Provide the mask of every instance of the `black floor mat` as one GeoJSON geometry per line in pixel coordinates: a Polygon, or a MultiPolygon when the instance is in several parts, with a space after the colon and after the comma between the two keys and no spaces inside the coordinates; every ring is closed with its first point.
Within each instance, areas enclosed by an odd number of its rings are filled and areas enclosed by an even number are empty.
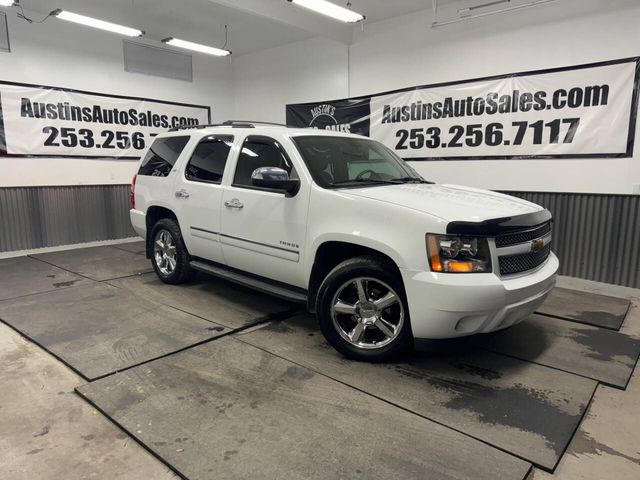
{"type": "Polygon", "coordinates": [[[640,341],[616,331],[534,314],[520,324],[501,332],[479,339],[479,344],[494,351],[598,380],[605,384],[620,388],[625,388],[632,374],[640,354],[640,341]]]}
{"type": "Polygon", "coordinates": [[[146,247],[144,239],[136,241],[111,245],[112,247],[117,248],[133,253],[144,255],[146,254],[146,247]]]}
{"type": "Polygon", "coordinates": [[[44,292],[58,290],[69,287],[92,283],[90,280],[36,259],[24,256],[6,259],[0,259],[0,300],[4,300],[44,292]]]}
{"type": "Polygon", "coordinates": [[[397,362],[377,364],[357,362],[346,359],[327,344],[318,329],[316,320],[306,314],[281,322],[274,322],[261,328],[239,334],[237,338],[316,371],[509,452],[547,469],[554,468],[576,429],[597,385],[595,381],[478,349],[468,348],[458,352],[431,354],[416,354],[397,362]]]}
{"type": "Polygon", "coordinates": [[[225,327],[166,306],[156,304],[114,287],[100,283],[87,286],[75,287],[53,292],[36,294],[0,302],[0,319],[59,358],[87,379],[93,379],[184,348],[221,335],[227,331],[225,327]]]}
{"type": "Polygon", "coordinates": [[[299,306],[237,285],[226,281],[202,275],[192,282],[181,285],[167,285],[160,281],[155,273],[113,280],[108,283],[138,295],[150,301],[170,306],[217,323],[233,329],[247,326],[269,315],[286,313],[299,306]]]}
{"type": "Polygon", "coordinates": [[[550,294],[544,304],[538,308],[537,313],[600,327],[619,330],[623,323],[630,306],[630,300],[586,292],[560,288],[555,288],[550,294]]]}
{"type": "Polygon", "coordinates": [[[229,336],[79,387],[77,391],[169,465],[190,480],[211,479],[366,479],[405,479],[496,480],[523,479],[529,471],[529,464],[492,447],[235,339],[229,336]]]}
{"type": "Polygon", "coordinates": [[[144,273],[152,271],[151,262],[142,255],[109,246],[101,246],[32,255],[33,257],[51,264],[94,280],[101,281],[144,273]]]}

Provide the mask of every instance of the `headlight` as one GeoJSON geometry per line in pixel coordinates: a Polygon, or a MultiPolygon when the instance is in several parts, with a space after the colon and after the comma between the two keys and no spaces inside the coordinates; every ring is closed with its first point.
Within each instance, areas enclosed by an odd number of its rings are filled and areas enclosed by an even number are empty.
{"type": "Polygon", "coordinates": [[[458,273],[490,273],[492,270],[489,246],[486,238],[478,238],[441,235],[427,234],[426,238],[427,244],[427,249],[431,270],[435,272],[458,273]]]}

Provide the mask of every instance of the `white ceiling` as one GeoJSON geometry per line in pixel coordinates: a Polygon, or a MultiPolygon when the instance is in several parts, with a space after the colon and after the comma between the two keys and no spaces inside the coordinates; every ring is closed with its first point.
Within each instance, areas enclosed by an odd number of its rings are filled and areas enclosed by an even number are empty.
{"type": "MultiPolygon", "coordinates": [[[[367,22],[374,22],[415,12],[421,10],[433,8],[431,0],[351,0],[353,10],[357,11],[365,15],[367,22]]],[[[336,3],[341,3],[338,1],[332,0],[336,3]]]]}
{"type": "MultiPolygon", "coordinates": [[[[352,40],[352,29],[361,27],[341,23],[314,13],[283,0],[37,0],[20,0],[26,12],[43,15],[56,8],[60,8],[141,29],[147,32],[147,38],[158,40],[170,36],[221,47],[224,42],[224,24],[229,26],[229,47],[236,56],[278,46],[316,36],[323,36],[347,44],[352,40]]],[[[353,9],[366,16],[366,24],[432,7],[430,0],[351,0],[353,9]]],[[[346,0],[332,0],[339,4],[346,4],[346,0]]]]}

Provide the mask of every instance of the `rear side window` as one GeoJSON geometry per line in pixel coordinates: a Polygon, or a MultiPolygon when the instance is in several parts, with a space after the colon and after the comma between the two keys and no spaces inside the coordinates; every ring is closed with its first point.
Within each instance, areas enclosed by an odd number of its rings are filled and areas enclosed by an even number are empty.
{"type": "Polygon", "coordinates": [[[167,176],[189,140],[190,136],[171,136],[173,137],[158,138],[154,141],[142,162],[137,175],[144,175],[162,177],[167,176]]]}
{"type": "Polygon", "coordinates": [[[268,137],[252,136],[246,139],[243,145],[236,168],[233,184],[235,186],[240,186],[253,187],[251,176],[254,170],[261,167],[278,167],[287,171],[292,178],[296,175],[292,172],[293,168],[292,164],[284,150],[277,141],[268,137]]]}
{"type": "Polygon", "coordinates": [[[227,160],[233,141],[233,136],[211,136],[206,138],[197,145],[185,170],[185,176],[188,180],[209,183],[219,183],[221,182],[227,160]]]}

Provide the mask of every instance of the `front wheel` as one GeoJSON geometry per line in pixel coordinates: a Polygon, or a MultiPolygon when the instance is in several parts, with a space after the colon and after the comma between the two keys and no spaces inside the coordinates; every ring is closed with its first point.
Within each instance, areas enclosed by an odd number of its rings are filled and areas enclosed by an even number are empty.
{"type": "Polygon", "coordinates": [[[376,257],[358,257],[344,261],[327,275],[319,290],[318,301],[318,317],[321,329],[328,342],[339,351],[350,358],[368,361],[384,361],[410,345],[411,335],[409,315],[403,285],[395,267],[376,257]]]}

